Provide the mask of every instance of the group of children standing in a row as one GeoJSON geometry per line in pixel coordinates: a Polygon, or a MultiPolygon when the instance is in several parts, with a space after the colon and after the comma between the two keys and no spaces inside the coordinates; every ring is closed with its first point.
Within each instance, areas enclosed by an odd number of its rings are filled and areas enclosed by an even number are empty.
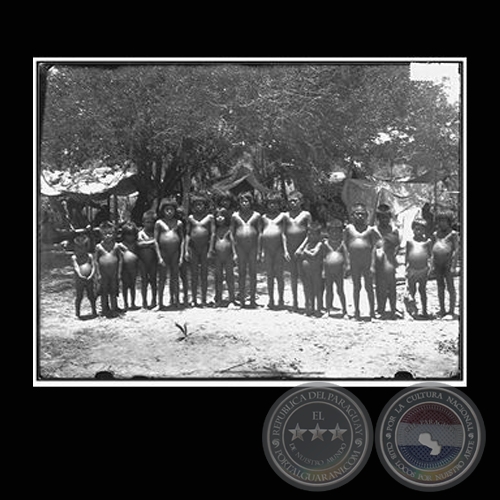
{"type": "MultiPolygon", "coordinates": [[[[173,198],[165,200],[159,206],[158,215],[152,210],[143,213],[143,227],[139,230],[131,221],[121,227],[121,242],[117,242],[115,227],[110,221],[100,224],[101,241],[96,245],[94,254],[89,253],[89,238],[85,236],[76,237],[73,261],[76,277],[76,313],[79,317],[84,290],[91,302],[92,314],[96,314],[94,277],[98,277],[103,315],[115,315],[118,310],[117,300],[120,278],[125,309],[136,308],[136,278],[141,275],[142,307],[165,309],[164,292],[168,276],[171,306],[180,307],[180,282],[182,282],[184,305],[188,307],[188,268],[191,276],[191,306],[207,305],[209,259],[213,259],[215,271],[215,305],[232,304],[247,305],[247,277],[249,284],[249,307],[256,307],[257,263],[262,260],[267,278],[268,308],[284,308],[284,276],[285,262],[289,263],[294,312],[298,310],[298,279],[302,280],[306,314],[322,315],[324,295],[327,316],[333,311],[333,287],[335,283],[344,316],[347,312],[343,283],[347,273],[352,276],[355,319],[360,319],[360,293],[363,279],[372,317],[385,314],[387,299],[390,306],[390,315],[396,318],[396,257],[400,248],[400,235],[392,225],[390,206],[378,205],[376,226],[368,226],[368,212],[363,204],[353,205],[350,223],[344,228],[341,221],[335,220],[323,226],[312,219],[311,214],[302,208],[302,194],[295,192],[288,196],[288,211],[282,211],[282,196],[272,192],[265,200],[265,213],[261,214],[253,209],[253,197],[250,192],[238,195],[238,208],[233,212],[231,196],[224,196],[219,199],[215,211],[211,214],[209,199],[201,194],[191,198],[191,213],[186,217],[173,198]],[[234,263],[238,268],[238,302],[235,293],[234,263]],[[225,280],[230,300],[223,302],[223,285],[225,280]],[[151,291],[152,302],[147,303],[148,287],[151,291]],[[197,302],[199,285],[201,289],[201,303],[197,302]],[[275,282],[278,294],[275,301],[275,282]]],[[[451,228],[452,214],[445,212],[436,215],[437,230],[430,235],[425,220],[418,218],[413,221],[414,236],[406,245],[407,307],[411,315],[416,316],[415,296],[418,287],[424,317],[428,316],[426,286],[431,269],[438,280],[439,315],[454,314],[456,299],[453,278],[457,255],[457,233],[451,228]],[[445,310],[445,287],[450,295],[450,310],[445,310]]]]}

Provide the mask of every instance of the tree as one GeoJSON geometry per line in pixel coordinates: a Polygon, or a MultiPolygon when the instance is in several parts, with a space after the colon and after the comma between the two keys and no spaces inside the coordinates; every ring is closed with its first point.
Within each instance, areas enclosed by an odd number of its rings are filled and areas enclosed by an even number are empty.
{"type": "Polygon", "coordinates": [[[140,193],[138,206],[142,208],[156,198],[170,192],[190,167],[194,170],[218,163],[229,148],[227,137],[220,133],[218,108],[211,104],[211,85],[216,85],[216,74],[209,68],[196,68],[189,66],[121,66],[114,68],[60,66],[53,69],[48,80],[47,104],[42,137],[42,159],[64,169],[77,168],[90,158],[98,158],[117,163],[130,159],[137,164],[139,171],[138,185],[140,193]]]}
{"type": "Polygon", "coordinates": [[[409,81],[408,65],[272,64],[168,64],[160,65],[84,66],[58,66],[49,71],[42,141],[42,159],[61,168],[75,169],[91,158],[118,163],[131,160],[139,167],[137,217],[151,204],[152,199],[173,192],[183,180],[186,189],[189,178],[208,188],[216,177],[224,174],[242,152],[251,152],[255,157],[255,167],[262,178],[270,185],[274,179],[293,179],[310,200],[329,199],[328,178],[333,167],[364,176],[372,174],[376,159],[413,164],[416,170],[433,169],[441,176],[452,178],[458,167],[459,125],[458,109],[448,104],[439,86],[409,81]]]}

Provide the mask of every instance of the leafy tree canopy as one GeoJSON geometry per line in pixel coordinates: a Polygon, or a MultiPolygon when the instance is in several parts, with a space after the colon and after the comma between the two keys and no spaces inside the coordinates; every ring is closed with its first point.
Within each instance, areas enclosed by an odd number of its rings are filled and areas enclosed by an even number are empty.
{"type": "Polygon", "coordinates": [[[203,185],[209,186],[216,177],[225,174],[243,152],[252,152],[256,169],[269,183],[275,175],[294,180],[311,198],[318,195],[333,169],[342,169],[360,176],[372,175],[380,162],[406,163],[412,166],[417,175],[435,168],[441,177],[456,178],[459,164],[459,115],[457,106],[449,104],[441,87],[427,82],[416,82],[409,80],[409,65],[276,64],[167,64],[161,65],[82,66],[60,65],[48,71],[42,139],[42,161],[63,169],[77,169],[87,161],[97,159],[118,164],[130,159],[139,167],[141,192],[145,199],[161,195],[172,189],[184,175],[196,178],[203,185]]]}

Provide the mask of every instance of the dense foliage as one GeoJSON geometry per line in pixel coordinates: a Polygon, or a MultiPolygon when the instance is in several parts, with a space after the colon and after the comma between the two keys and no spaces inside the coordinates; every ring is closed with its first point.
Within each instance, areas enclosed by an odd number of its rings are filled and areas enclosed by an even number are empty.
{"type": "Polygon", "coordinates": [[[194,179],[200,186],[210,186],[214,179],[225,174],[243,153],[251,155],[255,169],[262,180],[270,186],[278,180],[293,179],[309,199],[328,198],[329,178],[332,171],[341,170],[359,177],[370,175],[381,165],[403,163],[411,165],[416,176],[431,170],[453,185],[458,179],[460,125],[458,106],[449,104],[442,89],[428,82],[410,81],[408,65],[298,64],[184,64],[93,66],[61,65],[50,68],[47,73],[42,134],[42,161],[57,168],[74,171],[86,162],[98,160],[113,164],[131,160],[139,169],[140,205],[147,205],[151,199],[169,192],[182,182],[194,179]]]}

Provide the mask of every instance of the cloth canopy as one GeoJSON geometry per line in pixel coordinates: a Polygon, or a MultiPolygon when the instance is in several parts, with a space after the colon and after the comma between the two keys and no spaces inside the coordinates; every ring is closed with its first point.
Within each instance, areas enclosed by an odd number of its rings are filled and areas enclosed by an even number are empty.
{"type": "Polygon", "coordinates": [[[71,173],[67,171],[56,170],[47,168],[41,170],[40,183],[41,194],[49,197],[62,196],[76,199],[82,201],[89,198],[94,199],[105,199],[110,195],[127,196],[137,191],[135,180],[137,173],[136,167],[131,163],[127,163],[124,165],[108,166],[104,165],[94,166],[96,165],[81,169],[77,172],[71,173]]]}
{"type": "Polygon", "coordinates": [[[382,181],[376,182],[354,179],[347,179],[343,187],[342,198],[349,212],[356,203],[364,203],[368,209],[371,223],[375,223],[375,211],[378,204],[385,203],[391,207],[393,217],[400,231],[403,244],[412,236],[411,225],[415,217],[420,214],[424,203],[431,203],[433,199],[433,188],[432,184],[419,183],[387,182],[382,181]]]}
{"type": "Polygon", "coordinates": [[[241,192],[251,189],[255,190],[263,194],[267,193],[269,189],[262,185],[257,179],[252,169],[245,165],[240,165],[227,177],[221,179],[212,186],[212,190],[221,192],[228,191],[238,195],[241,192]]]}

